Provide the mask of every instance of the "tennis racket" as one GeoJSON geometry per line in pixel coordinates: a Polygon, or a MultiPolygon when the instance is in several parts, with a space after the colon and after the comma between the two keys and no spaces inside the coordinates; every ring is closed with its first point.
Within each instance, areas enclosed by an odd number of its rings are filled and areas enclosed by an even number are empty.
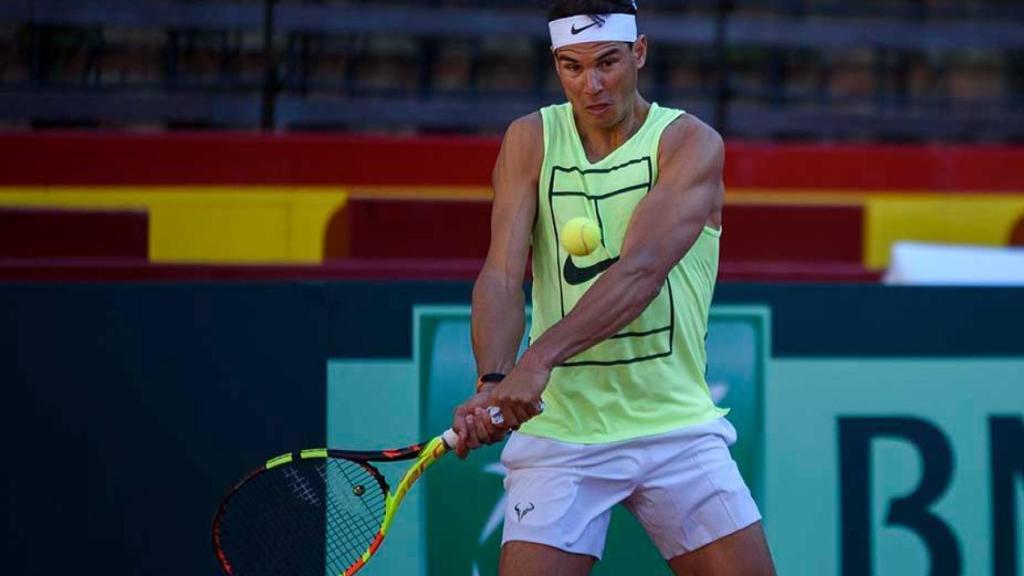
{"type": "MultiPolygon", "coordinates": [[[[213,520],[212,531],[214,553],[227,576],[321,576],[328,575],[349,576],[359,571],[379,548],[388,532],[397,509],[410,489],[426,469],[452,449],[459,438],[451,428],[428,442],[393,450],[375,451],[356,451],[325,449],[302,450],[277,456],[250,473],[231,489],[221,502],[213,520]],[[415,459],[392,493],[385,478],[370,462],[393,462],[415,459]]],[[[493,423],[499,425],[504,422],[500,410],[493,407],[488,409],[493,423]]]]}

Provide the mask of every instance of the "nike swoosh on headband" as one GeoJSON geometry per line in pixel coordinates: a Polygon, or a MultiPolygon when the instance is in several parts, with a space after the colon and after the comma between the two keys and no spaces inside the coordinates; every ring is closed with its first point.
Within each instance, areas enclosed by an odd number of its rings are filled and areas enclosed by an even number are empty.
{"type": "Polygon", "coordinates": [[[571,28],[571,34],[576,35],[592,27],[600,24],[601,23],[596,21],[581,28],[576,28],[575,23],[571,28]]]}
{"type": "Polygon", "coordinates": [[[636,18],[633,14],[615,13],[614,14],[600,15],[591,14],[571,16],[548,22],[552,49],[556,49],[566,46],[586,42],[609,42],[613,41],[634,42],[638,37],[636,29],[636,18]]]}
{"type": "Polygon", "coordinates": [[[583,284],[591,280],[610,267],[619,260],[619,257],[606,259],[592,265],[581,268],[574,263],[570,255],[566,259],[563,270],[563,275],[567,283],[574,286],[583,284]]]}

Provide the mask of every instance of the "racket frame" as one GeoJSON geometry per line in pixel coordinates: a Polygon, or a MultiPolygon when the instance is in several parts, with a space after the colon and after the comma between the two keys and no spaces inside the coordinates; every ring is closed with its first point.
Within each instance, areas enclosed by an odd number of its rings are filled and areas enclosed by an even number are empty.
{"type": "Polygon", "coordinates": [[[264,465],[252,471],[233,486],[222,499],[213,520],[212,537],[214,552],[225,574],[234,576],[234,570],[221,545],[221,521],[232,499],[246,483],[271,470],[300,460],[333,459],[347,460],[365,469],[378,483],[385,497],[385,512],[379,529],[366,551],[351,565],[341,572],[338,576],[351,576],[360,570],[379,548],[389,531],[397,509],[413,485],[428,467],[446,454],[451,449],[444,437],[451,434],[451,430],[427,442],[391,450],[373,451],[359,451],[318,448],[285,453],[267,460],[264,465]],[[370,462],[396,462],[412,459],[416,460],[404,473],[393,493],[385,478],[370,462]]]}

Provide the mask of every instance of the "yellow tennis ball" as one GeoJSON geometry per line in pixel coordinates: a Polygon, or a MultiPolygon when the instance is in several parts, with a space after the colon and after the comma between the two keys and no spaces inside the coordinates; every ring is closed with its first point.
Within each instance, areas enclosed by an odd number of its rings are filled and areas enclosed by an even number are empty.
{"type": "Polygon", "coordinates": [[[585,217],[576,217],[569,220],[562,229],[560,240],[566,251],[575,256],[584,256],[594,251],[601,243],[601,230],[595,222],[585,217]]]}

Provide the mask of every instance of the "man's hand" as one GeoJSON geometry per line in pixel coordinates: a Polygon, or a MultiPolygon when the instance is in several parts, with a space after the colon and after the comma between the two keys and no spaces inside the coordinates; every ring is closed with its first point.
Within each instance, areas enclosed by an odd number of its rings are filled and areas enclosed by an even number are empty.
{"type": "Polygon", "coordinates": [[[464,459],[472,449],[502,441],[507,434],[508,428],[504,426],[498,426],[492,423],[487,408],[491,405],[490,392],[485,390],[471,397],[456,409],[452,426],[459,438],[455,451],[460,459],[464,459]]]}
{"type": "Polygon", "coordinates": [[[550,376],[550,369],[521,361],[500,384],[490,391],[489,404],[502,410],[504,421],[504,427],[515,430],[522,424],[541,412],[541,395],[548,383],[550,376]]]}

